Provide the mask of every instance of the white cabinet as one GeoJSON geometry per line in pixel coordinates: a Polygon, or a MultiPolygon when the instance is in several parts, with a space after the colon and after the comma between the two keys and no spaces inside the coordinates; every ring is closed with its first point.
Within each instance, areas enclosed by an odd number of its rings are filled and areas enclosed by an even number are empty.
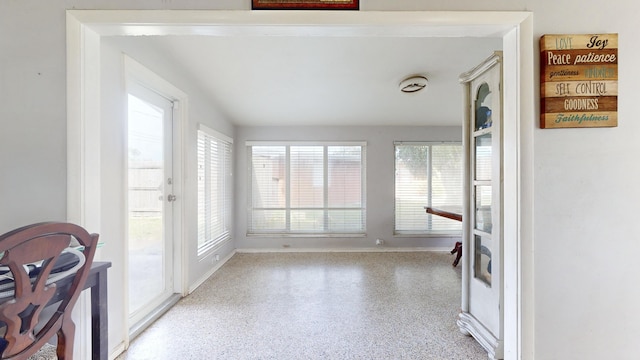
{"type": "Polygon", "coordinates": [[[468,72],[461,75],[460,80],[464,87],[465,99],[464,143],[465,149],[465,200],[463,216],[463,248],[466,254],[463,258],[462,295],[462,309],[457,323],[461,331],[474,337],[487,351],[490,359],[501,359],[503,355],[503,279],[502,266],[503,262],[502,205],[502,108],[502,52],[497,52],[484,62],[468,72]]]}

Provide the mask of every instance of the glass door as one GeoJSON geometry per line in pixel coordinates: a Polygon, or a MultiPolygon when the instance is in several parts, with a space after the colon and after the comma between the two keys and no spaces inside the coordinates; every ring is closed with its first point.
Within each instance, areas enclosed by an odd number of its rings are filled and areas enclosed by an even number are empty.
{"type": "Polygon", "coordinates": [[[492,203],[495,179],[493,171],[493,140],[494,130],[492,117],[494,110],[492,91],[490,87],[486,82],[482,82],[477,89],[475,102],[475,121],[472,138],[473,145],[472,149],[473,155],[471,159],[473,163],[472,172],[473,176],[472,197],[473,237],[473,278],[485,284],[490,288],[492,287],[492,271],[491,267],[492,253],[492,234],[493,228],[492,203]]]}
{"type": "Polygon", "coordinates": [[[172,216],[174,196],[172,190],[172,101],[136,83],[130,83],[128,87],[128,140],[127,146],[128,166],[127,173],[128,193],[127,197],[128,209],[127,223],[128,245],[128,308],[130,329],[136,326],[173,294],[173,227],[172,216]]]}

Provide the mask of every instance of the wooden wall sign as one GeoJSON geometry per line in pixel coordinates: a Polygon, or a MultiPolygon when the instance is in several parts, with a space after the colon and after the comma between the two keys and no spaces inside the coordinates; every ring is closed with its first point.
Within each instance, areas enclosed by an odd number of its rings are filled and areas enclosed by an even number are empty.
{"type": "Polygon", "coordinates": [[[592,34],[590,35],[545,35],[540,38],[541,70],[541,115],[540,124],[541,128],[574,128],[597,127],[617,127],[618,69],[618,34],[592,34]]]}

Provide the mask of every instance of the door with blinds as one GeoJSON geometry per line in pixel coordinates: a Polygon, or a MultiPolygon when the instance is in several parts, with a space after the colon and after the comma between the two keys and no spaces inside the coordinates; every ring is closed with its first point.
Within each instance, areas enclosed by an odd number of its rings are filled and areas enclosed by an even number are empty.
{"type": "Polygon", "coordinates": [[[503,278],[502,265],[503,261],[502,208],[502,167],[502,53],[497,51],[494,55],[467,73],[461,75],[461,81],[464,85],[467,102],[464,130],[465,146],[465,204],[463,216],[463,247],[465,254],[463,262],[462,311],[459,317],[458,324],[461,330],[473,336],[487,351],[490,359],[501,359],[503,355],[503,278]]]}

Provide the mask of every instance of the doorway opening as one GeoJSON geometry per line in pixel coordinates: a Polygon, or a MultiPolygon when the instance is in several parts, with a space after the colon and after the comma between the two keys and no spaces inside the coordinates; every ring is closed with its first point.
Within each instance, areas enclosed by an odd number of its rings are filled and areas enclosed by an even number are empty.
{"type": "MultiPolygon", "coordinates": [[[[505,246],[505,356],[516,358],[533,345],[532,312],[521,299],[533,297],[532,282],[522,274],[531,274],[532,260],[520,257],[524,253],[529,253],[530,235],[522,231],[531,228],[531,210],[523,208],[522,203],[531,197],[532,185],[529,181],[533,166],[531,147],[535,113],[534,109],[533,42],[531,13],[521,12],[377,12],[294,12],[276,11],[262,14],[258,19],[252,11],[111,11],[107,12],[70,10],[68,14],[68,116],[69,177],[82,184],[78,187],[69,185],[68,218],[100,230],[100,200],[89,194],[87,188],[100,189],[100,147],[93,151],[86,144],[92,141],[100,145],[100,67],[96,59],[100,58],[100,36],[176,35],[191,34],[215,36],[234,34],[258,33],[269,36],[329,34],[333,36],[379,36],[392,32],[395,36],[456,37],[502,36],[505,59],[505,124],[504,128],[505,170],[505,202],[503,206],[505,217],[505,238],[510,240],[505,246]],[[77,156],[88,149],[86,156],[77,156]]],[[[112,336],[113,341],[117,344],[123,336],[112,336]]],[[[118,322],[113,322],[115,329],[122,329],[118,322]]],[[[110,300],[119,301],[115,294],[110,300]]]]}

